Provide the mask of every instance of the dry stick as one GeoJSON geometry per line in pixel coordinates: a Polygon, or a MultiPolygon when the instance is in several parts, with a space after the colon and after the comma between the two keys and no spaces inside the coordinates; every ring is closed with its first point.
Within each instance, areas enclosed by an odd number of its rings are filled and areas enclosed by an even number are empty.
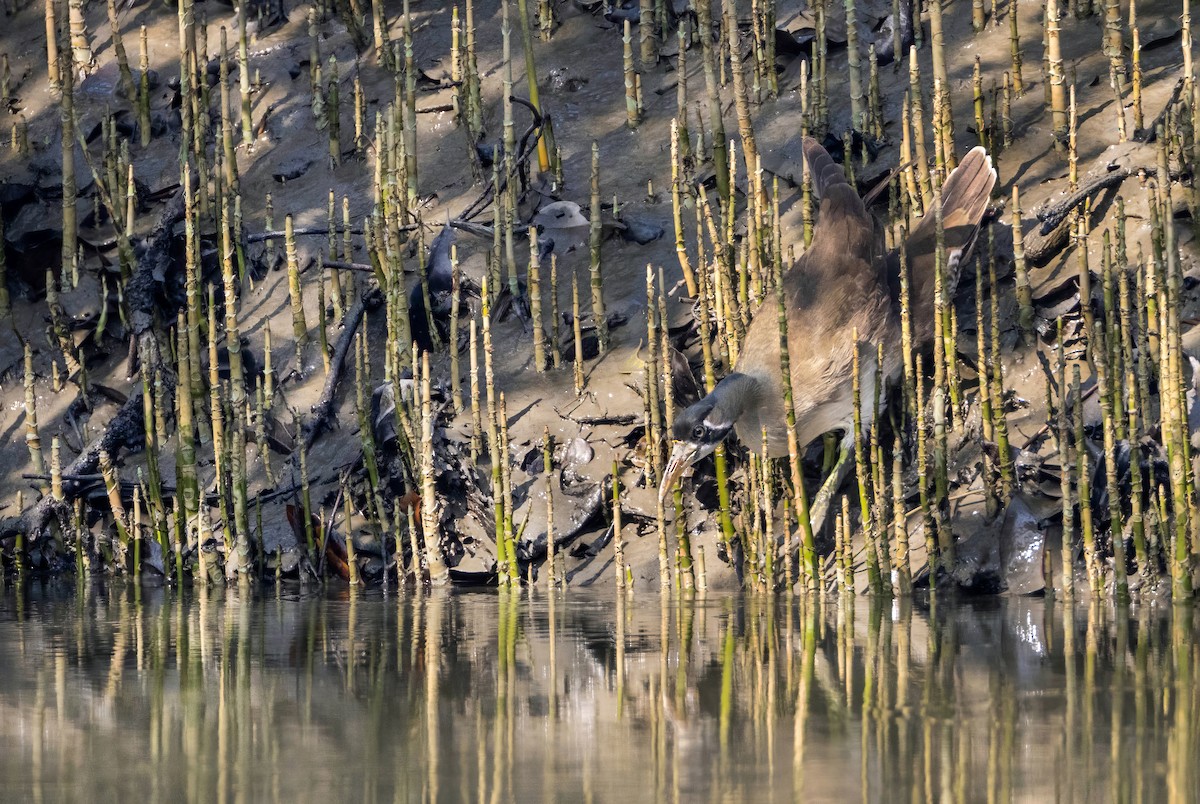
{"type": "Polygon", "coordinates": [[[245,418],[247,406],[238,319],[238,288],[232,264],[233,250],[230,235],[229,201],[223,196],[221,206],[222,273],[225,304],[225,324],[226,346],[229,362],[232,441],[231,455],[234,531],[234,559],[239,578],[248,580],[250,568],[249,530],[246,489],[245,444],[245,418]]]}
{"type": "Polygon", "coordinates": [[[888,468],[883,459],[883,449],[880,438],[881,406],[881,396],[885,389],[884,362],[884,346],[881,341],[876,348],[876,365],[872,425],[870,437],[870,454],[869,458],[872,463],[872,485],[874,493],[874,513],[873,520],[876,527],[876,545],[877,559],[881,577],[881,590],[883,594],[890,597],[893,593],[892,576],[893,567],[890,550],[887,521],[890,513],[887,507],[890,501],[889,482],[887,475],[888,468]]]}
{"type": "Polygon", "coordinates": [[[826,26],[828,0],[817,0],[816,13],[817,38],[814,48],[814,59],[816,66],[813,76],[816,84],[816,123],[813,128],[815,133],[820,134],[827,132],[829,123],[828,100],[829,102],[827,61],[828,41],[826,26]]]}
{"type": "MultiPolygon", "coordinates": [[[[96,461],[103,476],[107,495],[122,550],[128,546],[131,537],[127,527],[124,508],[120,495],[118,476],[108,451],[103,449],[98,451],[96,461]]],[[[33,534],[26,534],[27,538],[33,534]]]]}
{"type": "Polygon", "coordinates": [[[61,86],[61,74],[58,59],[58,49],[59,37],[55,11],[57,0],[44,0],[44,13],[46,33],[47,59],[47,67],[51,89],[57,91],[61,86]]]}
{"type": "MultiPolygon", "coordinates": [[[[389,68],[388,59],[390,53],[390,43],[388,39],[386,13],[381,0],[372,0],[371,9],[373,27],[374,49],[377,64],[381,67],[389,68]]],[[[457,4],[453,8],[455,24],[457,22],[457,4]]],[[[455,25],[455,39],[457,39],[457,25],[455,25]]]]}
{"type": "MultiPolygon", "coordinates": [[[[782,255],[778,250],[773,265],[779,338],[781,381],[783,385],[790,473],[794,508],[797,516],[801,538],[799,562],[801,578],[807,591],[811,593],[818,591],[819,570],[807,495],[803,480],[800,446],[798,439],[790,363],[788,309],[783,278],[782,255]]],[[[790,537],[788,541],[787,562],[791,563],[790,537]]],[[[777,228],[776,238],[782,237],[777,228]]],[[[785,521],[785,530],[790,524],[785,521]]]]}
{"type": "Polygon", "coordinates": [[[365,132],[366,128],[366,102],[361,81],[361,72],[356,66],[353,83],[353,114],[354,134],[353,147],[356,155],[365,162],[368,143],[365,132]]]}
{"type": "Polygon", "coordinates": [[[501,480],[504,502],[503,535],[506,545],[506,553],[508,558],[507,569],[510,585],[514,586],[519,583],[519,570],[515,542],[516,532],[513,519],[514,507],[512,487],[511,464],[507,457],[511,454],[505,393],[500,391],[498,409],[498,419],[500,431],[501,480]]]}
{"type": "MultiPolygon", "coordinates": [[[[724,14],[726,31],[730,47],[731,66],[738,126],[745,163],[748,170],[752,171],[757,163],[758,151],[752,124],[744,70],[741,59],[741,47],[737,19],[736,0],[724,0],[724,14]]],[[[756,193],[752,206],[761,205],[763,199],[756,193]]],[[[726,205],[730,199],[725,199],[726,205]]]]}
{"type": "Polygon", "coordinates": [[[1088,578],[1093,596],[1098,596],[1100,588],[1100,570],[1096,553],[1091,502],[1089,456],[1085,441],[1082,396],[1079,392],[1080,386],[1080,368],[1078,364],[1072,366],[1071,394],[1074,399],[1074,419],[1075,451],[1077,459],[1076,473],[1080,511],[1080,525],[1088,578]]]}
{"type": "MultiPolygon", "coordinates": [[[[353,251],[351,241],[352,228],[349,198],[344,195],[342,201],[341,262],[351,263],[353,251]]],[[[341,278],[338,270],[332,270],[330,274],[330,285],[334,303],[333,310],[335,317],[340,317],[344,309],[345,300],[341,284],[341,278]]],[[[334,255],[332,251],[328,256],[332,259],[334,255]]]]}
{"type": "Polygon", "coordinates": [[[847,594],[847,576],[844,566],[844,559],[846,552],[844,544],[844,518],[843,509],[848,513],[847,501],[844,494],[842,498],[843,507],[835,511],[834,528],[834,544],[833,553],[830,557],[834,574],[834,584],[842,597],[847,594]]]}
{"type": "Polygon", "coordinates": [[[1098,347],[1094,350],[1097,382],[1100,389],[1105,465],[1105,479],[1109,493],[1110,532],[1113,550],[1114,589],[1118,602],[1128,602],[1129,594],[1127,579],[1121,504],[1117,475],[1117,451],[1113,404],[1114,379],[1112,375],[1106,339],[1111,337],[1111,330],[1100,325],[1095,332],[1098,347]]]}
{"type": "Polygon", "coordinates": [[[875,139],[881,141],[884,136],[884,125],[883,110],[877,57],[873,41],[868,47],[869,74],[868,93],[868,117],[870,121],[870,130],[875,139]]]}
{"type": "MultiPolygon", "coordinates": [[[[208,302],[208,339],[210,410],[214,465],[215,484],[217,488],[218,506],[222,520],[230,522],[227,489],[228,472],[222,388],[218,372],[216,309],[213,288],[210,284],[208,302]]],[[[226,527],[225,532],[227,536],[230,528],[226,527]]]]}
{"type": "Polygon", "coordinates": [[[624,592],[627,587],[627,570],[625,565],[623,548],[620,497],[621,482],[619,478],[618,463],[614,460],[612,464],[612,507],[614,558],[614,564],[616,575],[616,584],[618,591],[624,592]]]}
{"type": "Polygon", "coordinates": [[[894,437],[892,456],[892,494],[893,516],[893,537],[896,542],[897,585],[899,594],[903,596],[912,595],[912,574],[909,550],[909,539],[903,483],[903,455],[900,434],[896,433],[894,437]]]}
{"type": "Polygon", "coordinates": [[[58,287],[65,287],[67,281],[71,280],[71,287],[76,287],[78,274],[77,256],[77,214],[76,210],[77,192],[74,155],[75,151],[74,71],[72,51],[68,50],[62,66],[61,84],[60,117],[62,131],[61,146],[62,174],[62,238],[60,275],[58,279],[58,287]]]}
{"type": "Polygon", "coordinates": [[[939,562],[947,571],[953,567],[955,559],[954,540],[948,516],[948,438],[946,422],[948,361],[953,359],[953,355],[947,355],[944,325],[947,303],[945,284],[944,233],[940,194],[935,189],[932,203],[936,224],[935,298],[934,313],[935,330],[933,360],[934,376],[933,396],[931,401],[934,444],[934,515],[938,542],[939,562]]]}
{"type": "Polygon", "coordinates": [[[221,26],[220,37],[219,80],[220,84],[220,107],[222,154],[224,165],[224,180],[226,189],[234,195],[238,193],[238,172],[233,141],[229,79],[229,60],[226,28],[221,26]]]}
{"type": "Polygon", "coordinates": [[[638,99],[637,89],[639,77],[634,66],[631,27],[630,20],[625,19],[623,25],[623,71],[625,91],[626,119],[626,126],[631,129],[636,129],[641,121],[641,116],[638,99]]]}
{"type": "Polygon", "coordinates": [[[992,364],[989,373],[989,380],[993,426],[998,454],[998,465],[1001,487],[1001,501],[1006,504],[1010,498],[1014,481],[1013,460],[1011,456],[1006,415],[1004,403],[1004,380],[1003,365],[1001,360],[999,303],[997,285],[995,277],[995,261],[993,257],[989,262],[989,291],[991,302],[991,356],[992,364]]]}
{"type": "Polygon", "coordinates": [[[238,40],[239,82],[241,109],[242,142],[246,145],[250,144],[254,138],[251,110],[251,91],[247,28],[247,11],[246,6],[247,0],[241,0],[238,4],[238,40]]]}
{"type": "Polygon", "coordinates": [[[292,217],[289,213],[285,218],[285,246],[287,258],[288,285],[293,324],[293,333],[296,357],[296,370],[300,375],[304,375],[304,352],[308,338],[308,329],[303,306],[303,293],[299,275],[299,266],[292,217]]]}
{"type": "Polygon", "coordinates": [[[331,169],[340,165],[341,159],[340,136],[340,83],[338,66],[336,56],[331,56],[329,62],[329,71],[326,98],[326,109],[329,158],[331,169]]]}
{"type": "Polygon", "coordinates": [[[421,510],[426,562],[431,586],[441,586],[449,581],[449,572],[442,558],[439,540],[440,531],[438,499],[435,490],[433,443],[434,425],[434,416],[432,411],[429,355],[425,352],[422,357],[421,400],[422,422],[421,454],[422,502],[421,510]]]}
{"type": "MultiPolygon", "coordinates": [[[[1111,403],[1111,398],[1119,378],[1123,375],[1123,368],[1120,358],[1120,339],[1115,278],[1113,272],[1113,258],[1110,232],[1107,226],[1102,233],[1102,276],[1104,323],[1101,334],[1106,344],[1106,353],[1104,357],[1107,366],[1108,382],[1103,386],[1110,399],[1110,409],[1116,409],[1111,403]]],[[[1124,440],[1124,421],[1122,416],[1121,423],[1115,429],[1115,439],[1124,440]]],[[[1118,207],[1124,204],[1118,196],[1118,207]]]]}
{"type": "Polygon", "coordinates": [[[1127,139],[1127,127],[1125,109],[1122,73],[1123,69],[1123,64],[1110,64],[1110,85],[1115,95],[1115,111],[1117,118],[1118,142],[1123,144],[1127,139]]]}
{"type": "Polygon", "coordinates": [[[1062,505],[1061,552],[1060,586],[1065,600],[1069,603],[1074,600],[1073,562],[1074,512],[1073,480],[1074,470],[1068,409],[1071,395],[1078,395],[1078,387],[1074,385],[1068,393],[1063,338],[1063,321],[1061,317],[1057,321],[1057,339],[1055,351],[1055,373],[1059,391],[1059,403],[1056,416],[1056,426],[1051,429],[1055,449],[1059,456],[1062,505]]]}
{"type": "Polygon", "coordinates": [[[916,48],[910,47],[910,82],[911,124],[913,136],[913,157],[916,161],[916,166],[920,191],[920,209],[928,209],[932,202],[932,186],[928,164],[928,154],[926,143],[923,110],[922,87],[916,48]]]}
{"type": "Polygon", "coordinates": [[[472,317],[469,333],[470,378],[471,438],[470,442],[472,465],[477,464],[482,449],[481,442],[482,426],[480,404],[477,322],[472,317]]]}
{"type": "MultiPolygon", "coordinates": [[[[647,70],[657,62],[656,39],[654,29],[656,21],[655,16],[655,0],[640,0],[638,10],[639,40],[640,50],[639,57],[643,70],[647,70]]],[[[545,5],[549,6],[548,0],[545,5]]]]}
{"type": "Polygon", "coordinates": [[[476,34],[474,19],[474,0],[465,0],[465,14],[466,70],[466,95],[468,104],[467,127],[473,143],[483,130],[481,93],[479,73],[477,63],[476,34]]]}
{"type": "Polygon", "coordinates": [[[1140,444],[1142,435],[1140,420],[1139,387],[1135,379],[1133,356],[1133,334],[1134,321],[1131,300],[1131,291],[1126,261],[1124,255],[1119,255],[1119,298],[1121,325],[1121,350],[1124,369],[1123,400],[1119,396],[1117,401],[1124,402],[1124,411],[1117,410],[1116,415],[1125,414],[1129,441],[1131,448],[1131,513],[1129,519],[1138,571],[1147,578],[1150,570],[1144,532],[1140,444]]]}
{"type": "MultiPolygon", "coordinates": [[[[1110,60],[1110,66],[1120,73],[1124,73],[1123,54],[1123,39],[1124,27],[1122,19],[1119,0],[1104,0],[1103,38],[1102,51],[1110,60]]],[[[1184,14],[1187,15],[1187,4],[1184,3],[1184,14]]],[[[1185,70],[1185,76],[1190,75],[1190,70],[1185,70]]],[[[1188,48],[1190,43],[1185,42],[1184,47],[1188,48]]]]}
{"type": "MultiPolygon", "coordinates": [[[[673,167],[676,159],[681,158],[689,161],[693,157],[687,120],[687,67],[686,52],[688,47],[686,26],[681,24],[677,27],[678,50],[675,70],[676,78],[676,115],[673,121],[672,141],[679,153],[672,152],[673,167]]],[[[673,168],[673,181],[675,181],[675,174],[673,168]]]]}
{"type": "Polygon", "coordinates": [[[457,245],[452,244],[450,257],[451,261],[451,297],[449,329],[451,388],[452,408],[455,415],[461,414],[464,408],[462,399],[460,371],[459,366],[459,316],[461,300],[461,274],[457,252],[457,245]]]}
{"type": "Polygon", "coordinates": [[[179,365],[177,373],[179,385],[176,401],[177,445],[177,467],[179,495],[182,499],[184,521],[189,521],[199,507],[199,491],[197,477],[193,416],[194,405],[192,379],[187,342],[186,317],[182,311],[177,315],[176,337],[179,365]]]}
{"type": "Polygon", "coordinates": [[[1132,66],[1131,81],[1131,100],[1133,108],[1134,124],[1134,132],[1143,131],[1145,122],[1142,101],[1142,90],[1143,76],[1141,66],[1141,49],[1139,28],[1133,24],[1131,19],[1132,40],[1131,55],[1132,66]]]}
{"type": "Polygon", "coordinates": [[[1011,70],[1011,79],[1014,92],[1019,96],[1023,94],[1022,61],[1022,53],[1018,26],[1019,0],[1010,0],[1009,15],[1011,70]]]}
{"type": "Polygon", "coordinates": [[[416,70],[413,51],[412,22],[408,0],[404,0],[403,5],[404,98],[403,111],[403,140],[405,156],[405,167],[407,183],[407,200],[413,203],[418,197],[418,173],[416,127],[416,70]]]}
{"type": "Polygon", "coordinates": [[[1065,76],[1060,41],[1060,11],[1059,0],[1046,0],[1045,24],[1047,47],[1048,82],[1053,123],[1052,127],[1055,149],[1061,152],[1068,134],[1068,121],[1066,101],[1065,76]]]}
{"type": "Polygon", "coordinates": [[[917,445],[917,464],[918,484],[922,529],[926,547],[927,563],[931,578],[930,589],[936,588],[938,551],[930,510],[929,487],[928,481],[927,428],[926,420],[923,363],[923,357],[919,352],[916,356],[916,418],[914,424],[914,434],[917,445]]]}
{"type": "MultiPolygon", "coordinates": [[[[976,311],[978,392],[981,412],[981,437],[986,442],[995,443],[994,428],[994,418],[991,402],[989,339],[984,316],[983,289],[983,280],[984,272],[981,258],[976,259],[975,297],[976,311]]],[[[998,474],[995,463],[984,451],[983,463],[985,502],[985,512],[989,519],[995,515],[999,509],[999,502],[996,492],[998,474]]]]}
{"type": "MultiPolygon", "coordinates": [[[[941,0],[931,0],[928,4],[930,27],[930,40],[932,55],[932,70],[935,83],[939,82],[945,94],[941,103],[936,106],[933,118],[935,122],[940,121],[940,125],[935,127],[935,137],[941,137],[949,159],[953,161],[953,120],[950,111],[949,89],[950,85],[945,62],[943,25],[941,0]]],[[[1015,9],[1016,0],[1012,0],[1015,9]]]]}
{"type": "Polygon", "coordinates": [[[69,31],[72,56],[76,68],[85,73],[90,72],[95,64],[86,23],[82,0],[68,0],[68,13],[69,31]]]}
{"type": "Polygon", "coordinates": [[[543,469],[546,481],[545,491],[546,499],[546,533],[547,545],[546,564],[549,570],[548,586],[552,591],[556,585],[556,539],[554,521],[552,443],[548,426],[544,426],[542,450],[543,456],[543,469]]]}
{"type": "Polygon", "coordinates": [[[1034,329],[1034,312],[1030,282],[1025,259],[1023,236],[1021,228],[1021,209],[1018,185],[1014,184],[1012,190],[1012,217],[1013,253],[1016,297],[1018,304],[1018,324],[1022,338],[1027,343],[1031,343],[1035,336],[1034,329]]]}
{"type": "Polygon", "coordinates": [[[862,423],[862,404],[860,386],[860,345],[856,326],[851,335],[854,350],[853,363],[853,434],[856,470],[861,521],[860,525],[867,543],[866,550],[867,573],[869,588],[872,593],[878,593],[882,590],[876,543],[876,536],[874,518],[871,511],[870,468],[865,452],[864,435],[862,423]]]}
{"type": "MultiPolygon", "coordinates": [[[[910,95],[907,91],[902,102],[900,159],[906,166],[903,171],[903,180],[905,196],[908,200],[908,204],[917,215],[921,214],[924,208],[923,199],[920,193],[917,178],[917,170],[914,166],[912,129],[910,111],[910,95]]],[[[811,206],[808,187],[806,183],[804,191],[805,214],[808,215],[808,206],[811,206]]],[[[805,220],[806,239],[811,226],[808,216],[805,220]]]]}
{"type": "Polygon", "coordinates": [[[143,25],[140,28],[140,59],[139,63],[140,73],[137,91],[138,125],[141,145],[144,149],[150,144],[152,137],[152,124],[150,110],[150,86],[149,73],[150,65],[147,27],[143,25]]]}
{"type": "MultiPolygon", "coordinates": [[[[653,265],[648,263],[646,269],[647,326],[646,399],[649,415],[646,425],[646,434],[648,447],[647,462],[652,485],[657,486],[662,475],[662,419],[659,384],[660,380],[658,351],[659,341],[659,326],[657,320],[657,309],[653,265]]],[[[662,556],[665,562],[665,548],[662,556]]],[[[665,536],[665,528],[661,531],[665,536]]]]}
{"type": "MultiPolygon", "coordinates": [[[[25,414],[26,444],[29,451],[33,473],[44,476],[46,470],[42,453],[38,425],[35,383],[32,361],[32,353],[30,345],[27,341],[24,345],[24,410],[25,414]]],[[[43,487],[43,493],[48,489],[43,487]]]]}
{"type": "MultiPolygon", "coordinates": [[[[317,286],[318,296],[317,301],[318,329],[318,349],[321,356],[324,375],[328,375],[330,368],[330,361],[326,314],[326,301],[325,280],[321,255],[317,254],[317,261],[318,269],[317,286]]],[[[269,337],[270,330],[268,325],[267,332],[269,337]]]]}
{"type": "Polygon", "coordinates": [[[1175,541],[1171,559],[1173,598],[1184,601],[1192,595],[1191,556],[1188,543],[1191,526],[1193,502],[1189,494],[1187,471],[1189,442],[1185,435],[1186,419],[1183,408],[1180,327],[1180,310],[1182,287],[1181,269],[1174,228],[1171,222],[1172,201],[1164,132],[1161,127],[1157,130],[1159,144],[1157,174],[1160,199],[1166,278],[1165,295],[1166,328],[1159,342],[1163,353],[1162,372],[1171,393],[1164,395],[1168,402],[1168,454],[1170,459],[1175,532],[1175,541]]]}
{"type": "Polygon", "coordinates": [[[980,56],[976,55],[974,63],[972,78],[973,98],[973,107],[977,139],[978,143],[986,149],[989,145],[987,135],[987,126],[985,118],[985,108],[980,56]]]}
{"type": "MultiPolygon", "coordinates": [[[[538,373],[543,373],[546,369],[545,331],[543,326],[542,303],[542,291],[540,277],[540,267],[537,226],[531,225],[528,231],[530,251],[530,255],[527,273],[527,287],[529,295],[533,334],[533,357],[535,369],[538,373]]],[[[452,344],[452,351],[457,347],[452,344]]]]}
{"type": "MultiPolygon", "coordinates": [[[[1183,71],[1185,83],[1195,85],[1195,80],[1192,63],[1192,48],[1190,0],[1184,0],[1182,5],[1181,26],[1181,48],[1183,60],[1183,71]]],[[[1106,18],[1106,25],[1110,48],[1114,44],[1119,48],[1121,44],[1120,35],[1119,3],[1115,15],[1115,24],[1110,27],[1106,18]]],[[[1131,6],[1131,15],[1132,17],[1135,6],[1131,6]]],[[[1194,102],[1194,97],[1188,102],[1194,102]]],[[[1136,20],[1131,19],[1131,24],[1136,20]]]]}
{"type": "Polygon", "coordinates": [[[610,341],[609,331],[603,293],[603,282],[601,272],[601,200],[599,177],[599,145],[593,140],[592,147],[591,197],[589,244],[591,299],[593,323],[597,330],[599,349],[601,354],[607,351],[610,341]]]}
{"type": "Polygon", "coordinates": [[[582,395],[584,387],[582,331],[580,319],[580,306],[577,274],[572,270],[572,324],[574,348],[574,356],[573,375],[575,392],[577,397],[582,395]]]}
{"type": "Polygon", "coordinates": [[[259,458],[265,476],[269,484],[273,486],[277,483],[270,465],[270,449],[266,439],[264,394],[261,382],[257,377],[255,381],[254,401],[255,405],[254,416],[254,430],[255,440],[258,446],[259,458]]]}
{"type": "Polygon", "coordinates": [[[28,128],[23,114],[18,114],[17,120],[13,124],[11,132],[11,150],[20,156],[28,156],[30,149],[28,138],[28,128]]]}
{"type": "Polygon", "coordinates": [[[514,558],[507,554],[507,542],[502,532],[506,518],[502,463],[507,461],[507,455],[502,448],[496,396],[497,392],[492,361],[493,355],[490,321],[490,309],[487,278],[485,273],[482,290],[483,305],[481,313],[487,404],[486,410],[488,451],[491,457],[491,469],[494,521],[499,579],[501,586],[509,585],[509,562],[514,558]]]}
{"type": "Polygon", "coordinates": [[[773,591],[776,587],[775,566],[775,556],[777,549],[775,540],[772,510],[774,504],[773,500],[770,457],[767,426],[762,427],[762,438],[759,456],[762,470],[761,493],[761,514],[763,519],[762,542],[759,547],[759,553],[765,560],[763,572],[767,588],[773,591]]]}
{"type": "Polygon", "coordinates": [[[341,496],[344,509],[344,518],[346,561],[348,569],[348,582],[352,587],[359,585],[361,581],[353,536],[352,515],[352,501],[349,486],[349,479],[347,474],[343,473],[341,479],[341,496]]]}
{"type": "Polygon", "coordinates": [[[711,0],[699,0],[694,7],[696,12],[701,44],[703,68],[708,99],[708,111],[712,138],[713,164],[718,191],[723,203],[728,204],[732,190],[728,181],[729,164],[725,131],[722,114],[723,108],[719,93],[716,72],[716,57],[711,34],[713,27],[711,0]]]}
{"type": "MultiPolygon", "coordinates": [[[[367,474],[368,484],[367,495],[368,499],[364,509],[372,526],[385,533],[390,529],[380,493],[382,485],[368,399],[370,372],[367,341],[363,333],[358,332],[355,339],[355,362],[354,409],[358,422],[363,464],[367,474]]],[[[419,377],[414,377],[414,383],[419,390],[419,377]]]]}
{"type": "MultiPolygon", "coordinates": [[[[683,272],[684,283],[688,286],[688,295],[695,299],[698,292],[695,271],[692,271],[688,256],[688,246],[684,243],[683,228],[683,182],[682,155],[680,155],[680,137],[684,133],[680,128],[679,120],[674,118],[671,122],[671,212],[676,234],[676,256],[679,260],[679,267],[683,272]]],[[[680,52],[681,60],[684,52],[680,52]]]]}
{"type": "Polygon", "coordinates": [[[136,89],[128,62],[128,58],[123,44],[117,12],[115,0],[107,0],[107,15],[110,28],[112,47],[117,60],[122,90],[128,100],[133,101],[136,96],[136,89]]]}
{"type": "Polygon", "coordinates": [[[559,335],[560,327],[558,288],[557,255],[551,253],[549,294],[550,306],[550,311],[549,315],[550,325],[548,333],[549,342],[551,349],[551,360],[554,370],[561,368],[562,360],[562,352],[559,335]]]}
{"type": "Polygon", "coordinates": [[[1002,144],[1004,149],[1011,147],[1013,139],[1013,122],[1011,106],[1012,100],[1012,86],[1010,73],[1006,71],[1003,76],[1002,84],[1001,103],[1002,144]]]}
{"type": "Polygon", "coordinates": [[[841,592],[852,597],[856,594],[854,551],[851,529],[850,506],[849,498],[843,494],[841,507],[842,541],[841,565],[843,578],[841,592]]]}

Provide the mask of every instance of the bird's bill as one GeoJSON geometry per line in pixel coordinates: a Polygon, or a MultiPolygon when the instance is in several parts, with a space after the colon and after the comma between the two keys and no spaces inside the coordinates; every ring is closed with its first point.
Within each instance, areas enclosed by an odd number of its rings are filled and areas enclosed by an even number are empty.
{"type": "Polygon", "coordinates": [[[659,500],[664,503],[670,495],[675,485],[688,467],[706,455],[712,448],[706,445],[685,441],[675,441],[672,450],[659,491],[659,500]]]}

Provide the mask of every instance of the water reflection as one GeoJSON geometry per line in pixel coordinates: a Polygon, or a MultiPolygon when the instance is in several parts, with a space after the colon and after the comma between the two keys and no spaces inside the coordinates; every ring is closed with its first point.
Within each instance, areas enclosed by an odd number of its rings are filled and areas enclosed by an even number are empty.
{"type": "Polygon", "coordinates": [[[420,596],[191,593],[37,585],[0,595],[0,796],[19,800],[276,801],[329,800],[464,801],[960,801],[1200,801],[1196,761],[1200,686],[1196,612],[1192,608],[1116,610],[1099,606],[1068,609],[1041,600],[1015,599],[965,603],[816,606],[782,599],[732,597],[683,602],[646,595],[630,598],[481,593],[420,596]]]}

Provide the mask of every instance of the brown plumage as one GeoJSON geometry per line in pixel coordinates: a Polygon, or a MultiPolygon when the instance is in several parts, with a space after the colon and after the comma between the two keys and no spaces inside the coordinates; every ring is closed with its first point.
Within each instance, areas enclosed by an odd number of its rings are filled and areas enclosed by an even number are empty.
{"type": "MultiPolygon", "coordinates": [[[[898,293],[899,253],[883,255],[874,219],[838,166],[815,140],[806,137],[803,148],[820,206],[811,245],[783,277],[789,336],[789,352],[798,441],[802,446],[828,431],[842,430],[846,447],[853,420],[853,332],[857,329],[862,364],[860,368],[862,399],[874,398],[876,344],[883,343],[886,380],[896,380],[903,364],[898,293]]],[[[676,441],[660,493],[665,495],[686,466],[711,452],[733,429],[747,445],[760,445],[763,425],[767,426],[769,451],[777,458],[788,453],[775,296],[765,299],[766,309],[752,320],[734,369],[710,394],[677,416],[674,433],[676,441]]],[[[948,296],[953,292],[961,264],[974,241],[997,176],[985,151],[977,147],[969,152],[941,188],[948,296]]],[[[936,220],[932,211],[924,217],[904,244],[911,278],[911,321],[915,345],[919,348],[932,341],[936,247],[936,220]]],[[[814,525],[818,525],[829,496],[842,479],[840,475],[814,504],[814,525]]],[[[863,405],[864,425],[870,422],[871,405],[863,405]]],[[[838,469],[847,466],[845,448],[838,469]]]]}

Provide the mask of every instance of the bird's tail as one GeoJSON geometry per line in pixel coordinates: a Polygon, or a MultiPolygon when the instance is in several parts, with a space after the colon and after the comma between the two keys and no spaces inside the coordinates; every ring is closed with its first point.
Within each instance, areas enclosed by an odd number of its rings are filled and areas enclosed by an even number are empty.
{"type": "Polygon", "coordinates": [[[828,210],[834,216],[841,214],[852,214],[867,220],[866,209],[856,190],[847,180],[842,167],[835,163],[823,146],[811,137],[804,137],[802,146],[814,192],[822,204],[822,218],[828,210]]]}
{"type": "MultiPolygon", "coordinates": [[[[945,251],[945,276],[947,298],[952,297],[957,284],[962,264],[966,261],[974,244],[997,177],[990,158],[983,147],[978,146],[970,150],[949,176],[941,189],[941,201],[945,251]]],[[[910,280],[910,312],[914,344],[919,347],[931,342],[934,332],[934,296],[936,277],[936,212],[930,208],[910,234],[904,244],[910,280]]],[[[890,274],[898,277],[899,255],[894,253],[889,261],[895,263],[890,274]]]]}

